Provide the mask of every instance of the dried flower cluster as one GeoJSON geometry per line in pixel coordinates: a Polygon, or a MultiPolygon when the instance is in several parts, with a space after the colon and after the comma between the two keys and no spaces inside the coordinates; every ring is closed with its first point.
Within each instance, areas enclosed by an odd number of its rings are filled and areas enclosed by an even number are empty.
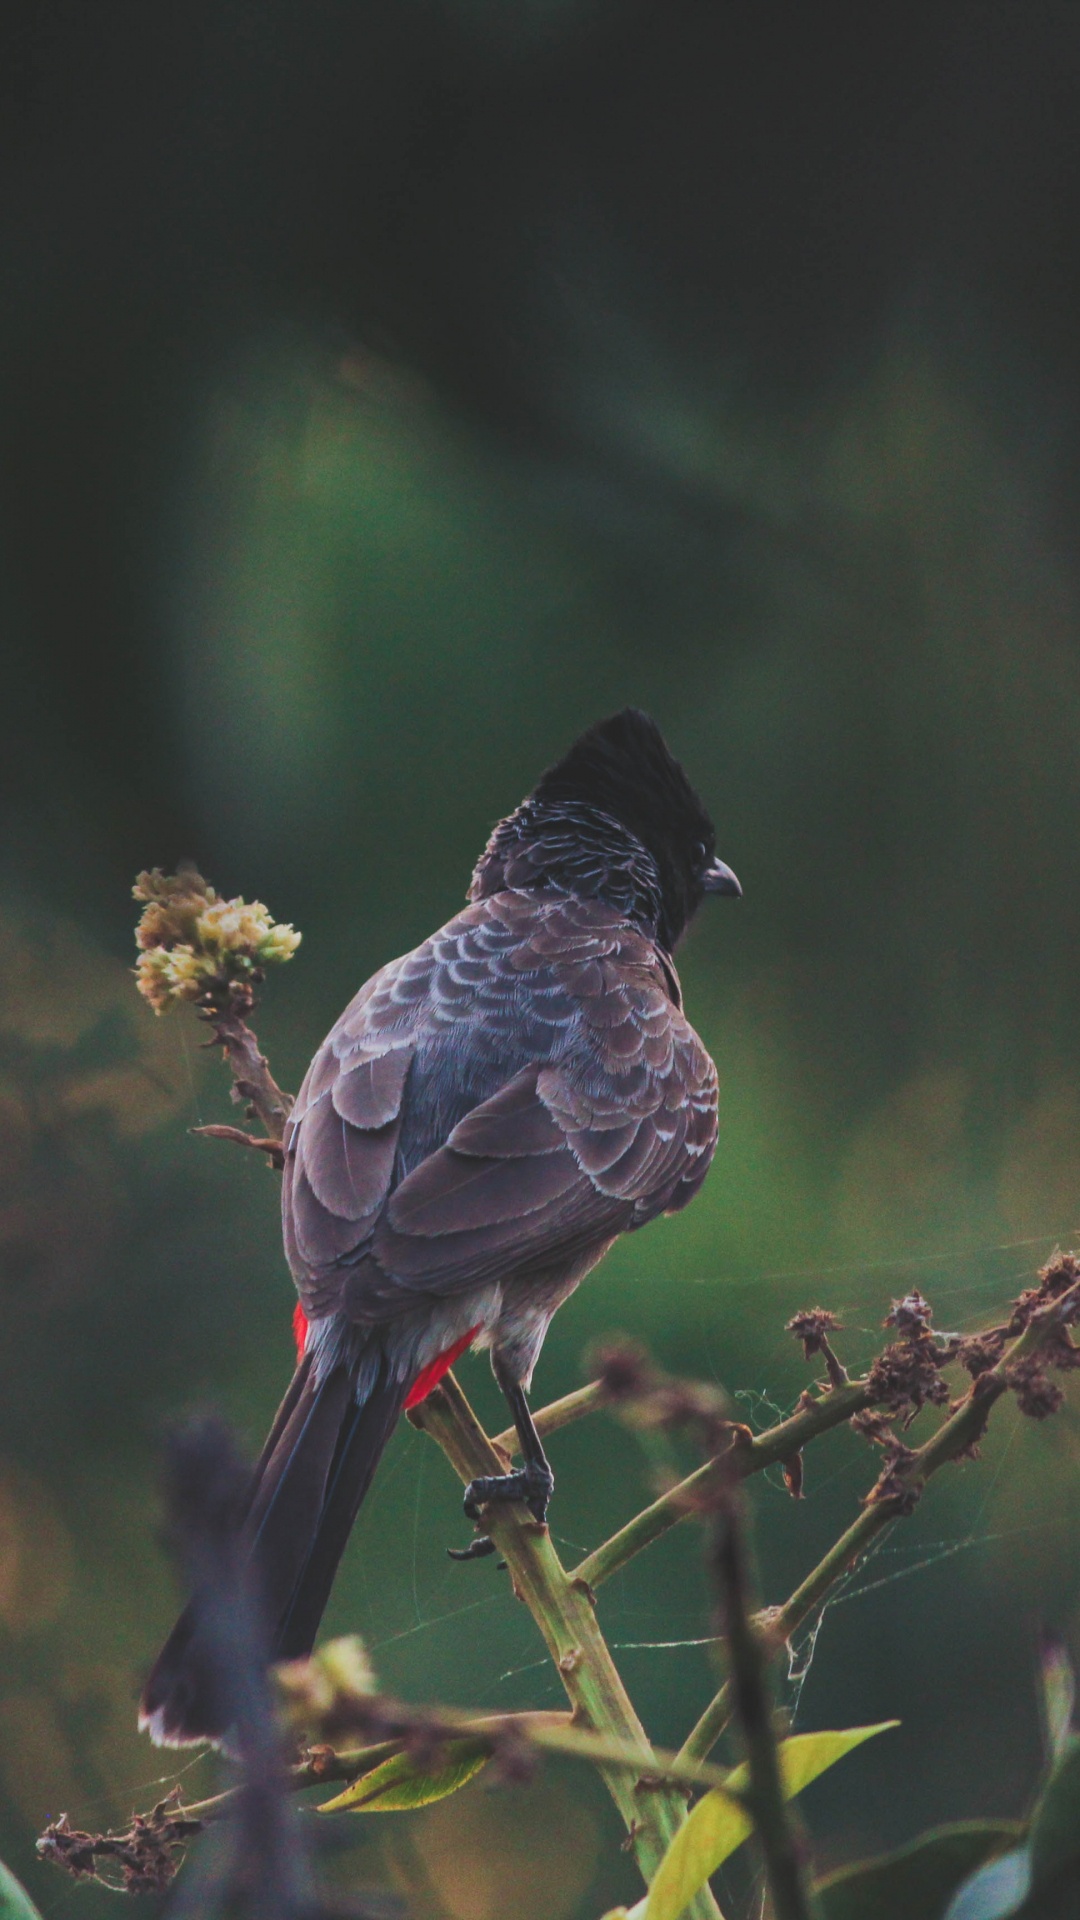
{"type": "Polygon", "coordinates": [[[874,1362],[867,1379],[873,1403],[888,1408],[893,1415],[903,1414],[906,1428],[925,1404],[942,1405],[949,1400],[949,1387],[940,1370],[953,1357],[951,1347],[939,1347],[935,1338],[930,1303],[915,1289],[901,1301],[894,1301],[884,1324],[898,1329],[900,1338],[886,1347],[874,1362]]]}
{"type": "Polygon", "coordinates": [[[135,935],[141,952],[135,971],[139,991],[158,1015],[181,1001],[212,1004],[239,991],[250,1002],[250,987],[261,978],[266,967],[290,960],[302,937],[291,925],[275,922],[261,901],[222,900],[193,866],[182,865],[176,875],[166,875],[157,868],[139,875],[132,894],[145,905],[135,935]]]}
{"type": "Polygon", "coordinates": [[[828,1310],[820,1308],[800,1311],[787,1322],[786,1329],[802,1344],[805,1358],[809,1360],[821,1352],[826,1344],[826,1337],[829,1332],[842,1330],[841,1323],[835,1314],[828,1310]]]}
{"type": "Polygon", "coordinates": [[[187,1819],[181,1806],[181,1788],[177,1787],[147,1815],[134,1814],[130,1828],[123,1834],[93,1835],[73,1828],[66,1813],[49,1823],[37,1843],[38,1855],[69,1872],[76,1879],[93,1879],[128,1893],[160,1893],[169,1885],[190,1838],[202,1829],[202,1821],[187,1819]]]}
{"type": "Polygon", "coordinates": [[[800,1311],[787,1323],[786,1328],[802,1344],[805,1358],[809,1360],[818,1355],[823,1356],[830,1386],[834,1388],[847,1384],[847,1376],[827,1337],[830,1332],[842,1330],[842,1325],[834,1313],[819,1307],[814,1309],[800,1311]]]}
{"type": "Polygon", "coordinates": [[[1080,1349],[1075,1344],[1068,1328],[1080,1318],[1080,1301],[1062,1302],[1059,1319],[1053,1310],[1056,1302],[1080,1281],[1080,1261],[1072,1254],[1057,1254],[1039,1273],[1036,1286],[1025,1290],[1014,1303],[1006,1333],[1011,1336],[1021,1333],[1038,1316],[1046,1314],[1050,1323],[1037,1353],[1006,1367],[1006,1383],[1014,1393],[1020,1411],[1032,1419],[1042,1419],[1058,1411],[1065,1398],[1061,1386],[1049,1377],[1049,1370],[1064,1372],[1080,1368],[1080,1349]]]}

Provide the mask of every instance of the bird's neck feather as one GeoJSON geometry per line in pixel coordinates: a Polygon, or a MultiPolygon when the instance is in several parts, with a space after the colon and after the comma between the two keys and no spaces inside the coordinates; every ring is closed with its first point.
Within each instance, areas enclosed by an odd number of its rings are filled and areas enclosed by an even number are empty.
{"type": "Polygon", "coordinates": [[[613,816],[584,802],[547,803],[530,799],[497,825],[474,872],[469,898],[475,900],[507,888],[541,892],[560,892],[609,904],[656,939],[664,921],[663,891],[657,863],[645,845],[613,816]]]}

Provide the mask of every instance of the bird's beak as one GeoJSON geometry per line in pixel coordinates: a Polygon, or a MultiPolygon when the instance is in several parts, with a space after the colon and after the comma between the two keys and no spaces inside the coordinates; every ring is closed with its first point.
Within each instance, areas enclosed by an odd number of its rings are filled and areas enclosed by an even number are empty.
{"type": "Polygon", "coordinates": [[[715,859],[702,876],[705,893],[741,898],[743,890],[734,872],[721,860],[715,859]]]}

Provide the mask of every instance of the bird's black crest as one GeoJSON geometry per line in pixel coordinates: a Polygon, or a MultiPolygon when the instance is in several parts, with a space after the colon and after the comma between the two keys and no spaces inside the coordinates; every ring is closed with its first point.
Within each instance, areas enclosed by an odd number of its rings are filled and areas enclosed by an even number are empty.
{"type": "Polygon", "coordinates": [[[556,888],[582,896],[603,899],[647,927],[670,951],[699,905],[704,891],[703,877],[716,850],[713,824],[680,764],[670,752],[656,723],[641,711],[629,707],[586,730],[560,760],[548,768],[524,803],[496,827],[474,874],[470,897],[479,898],[505,887],[535,889],[556,888]]]}
{"type": "Polygon", "coordinates": [[[676,845],[691,850],[701,845],[710,858],[715,848],[714,826],[679,762],[672,755],[657,724],[642,710],[627,708],[589,728],[540,779],[531,798],[544,802],[580,802],[612,815],[646,845],[659,861],[676,845]]]}

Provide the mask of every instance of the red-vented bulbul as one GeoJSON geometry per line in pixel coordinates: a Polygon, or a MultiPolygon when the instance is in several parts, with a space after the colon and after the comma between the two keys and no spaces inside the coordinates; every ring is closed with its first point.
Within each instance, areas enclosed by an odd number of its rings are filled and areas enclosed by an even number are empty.
{"type": "MultiPolygon", "coordinates": [[[[420,1400],[467,1345],[487,1347],[521,1441],[523,1468],[468,1488],[464,1510],[474,1520],[488,1500],[524,1500],[542,1522],[554,1483],[525,1399],[550,1317],[619,1235],[688,1203],[706,1175],[717,1137],[717,1079],[713,1062],[685,1017],[671,953],[705,893],[739,894],[737,879],[715,855],[711,821],[652,720],[628,709],[588,730],[493,833],[473,875],[467,908],[413,952],[385,966],[359,991],[314,1058],[286,1128],[283,1214],[286,1251],[298,1291],[298,1366],[257,1465],[243,1527],[256,1567],[276,1660],[310,1651],[344,1546],[387,1439],[403,1407],[420,1400]]],[[[181,1616],[150,1674],[140,1721],[164,1745],[219,1738],[227,1732],[195,1599],[181,1616]]]]}

